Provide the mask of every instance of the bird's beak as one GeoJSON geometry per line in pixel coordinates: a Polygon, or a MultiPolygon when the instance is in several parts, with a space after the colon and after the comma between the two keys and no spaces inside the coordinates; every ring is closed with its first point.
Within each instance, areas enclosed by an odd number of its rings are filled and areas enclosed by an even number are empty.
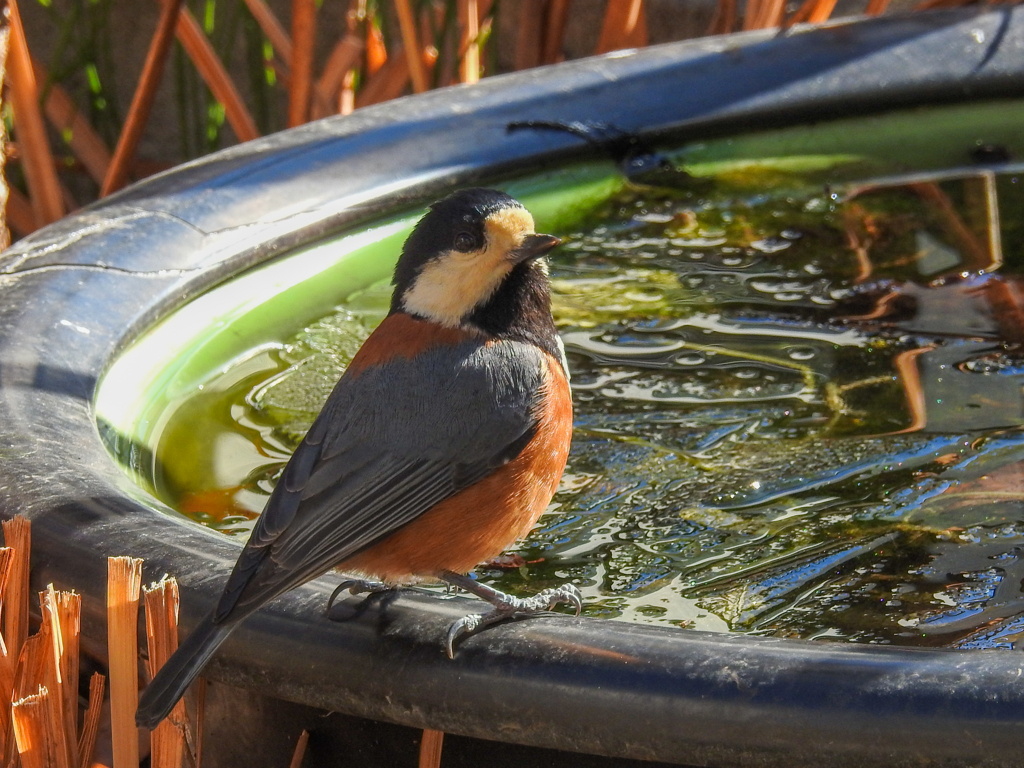
{"type": "Polygon", "coordinates": [[[532,234],[526,236],[520,246],[512,252],[512,258],[515,263],[519,263],[542,256],[560,244],[561,240],[555,236],[543,234],[532,234]]]}

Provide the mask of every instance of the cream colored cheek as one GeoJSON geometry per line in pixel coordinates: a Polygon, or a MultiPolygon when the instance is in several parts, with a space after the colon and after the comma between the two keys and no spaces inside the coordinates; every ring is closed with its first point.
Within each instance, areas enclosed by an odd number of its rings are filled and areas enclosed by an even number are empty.
{"type": "Polygon", "coordinates": [[[485,257],[491,254],[479,254],[473,259],[445,257],[440,261],[426,266],[405,298],[405,305],[408,311],[451,325],[456,324],[482,301],[491,295],[511,268],[498,263],[485,263],[485,257]]]}

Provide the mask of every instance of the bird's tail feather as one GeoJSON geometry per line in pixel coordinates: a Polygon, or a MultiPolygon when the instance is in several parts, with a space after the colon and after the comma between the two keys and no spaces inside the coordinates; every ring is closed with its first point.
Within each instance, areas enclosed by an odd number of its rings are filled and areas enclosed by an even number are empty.
{"type": "Polygon", "coordinates": [[[142,692],[136,714],[136,725],[152,729],[165,718],[214,653],[235,627],[237,622],[215,624],[210,613],[185,640],[142,692]]]}

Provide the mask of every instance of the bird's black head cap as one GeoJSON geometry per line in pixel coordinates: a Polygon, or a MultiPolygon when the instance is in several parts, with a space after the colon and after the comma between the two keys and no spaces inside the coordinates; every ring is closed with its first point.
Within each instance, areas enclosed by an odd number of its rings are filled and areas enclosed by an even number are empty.
{"type": "Polygon", "coordinates": [[[467,251],[482,247],[484,243],[484,223],[488,216],[501,210],[511,208],[524,208],[519,202],[504,192],[486,188],[470,188],[453,193],[433,203],[428,212],[419,222],[406,241],[394,274],[395,295],[396,299],[412,284],[425,263],[444,253],[454,250],[467,251]]]}
{"type": "Polygon", "coordinates": [[[550,312],[549,285],[546,266],[541,257],[559,243],[558,238],[535,233],[532,216],[517,200],[498,190],[476,188],[459,191],[433,204],[407,240],[395,272],[395,288],[391,312],[404,312],[450,327],[468,327],[493,337],[525,340],[555,350],[557,338],[550,312]]]}

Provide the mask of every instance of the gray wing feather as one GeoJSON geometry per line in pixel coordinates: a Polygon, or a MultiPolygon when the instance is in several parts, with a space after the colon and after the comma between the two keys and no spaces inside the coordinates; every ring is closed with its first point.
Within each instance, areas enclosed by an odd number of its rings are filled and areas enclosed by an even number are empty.
{"type": "Polygon", "coordinates": [[[355,376],[343,376],[316,421],[288,464],[233,571],[213,620],[238,620],[272,598],[320,574],[382,538],[513,458],[535,429],[543,372],[542,352],[531,346],[512,341],[491,344],[471,343],[431,350],[411,361],[400,357],[355,376]]]}

